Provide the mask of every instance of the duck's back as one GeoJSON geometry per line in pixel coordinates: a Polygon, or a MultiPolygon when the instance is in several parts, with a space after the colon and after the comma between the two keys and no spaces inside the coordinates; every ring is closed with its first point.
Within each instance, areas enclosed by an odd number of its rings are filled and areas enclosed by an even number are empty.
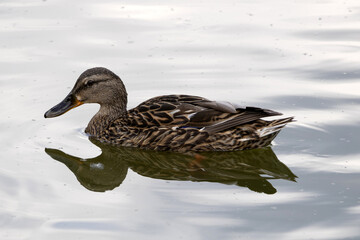
{"type": "Polygon", "coordinates": [[[250,107],[242,107],[226,102],[221,102],[211,101],[201,97],[185,95],[167,95],[149,99],[136,107],[128,111],[128,115],[114,121],[101,138],[104,141],[125,146],[129,146],[157,150],[190,151],[226,151],[239,150],[262,147],[268,145],[286,123],[290,122],[292,118],[283,119],[271,121],[266,121],[259,119],[264,117],[280,115],[280,113],[265,109],[250,107]]]}

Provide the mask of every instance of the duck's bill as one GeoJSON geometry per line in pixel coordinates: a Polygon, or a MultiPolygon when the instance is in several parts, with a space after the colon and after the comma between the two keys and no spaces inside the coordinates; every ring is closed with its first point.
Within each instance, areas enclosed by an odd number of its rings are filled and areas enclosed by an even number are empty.
{"type": "Polygon", "coordinates": [[[44,115],[45,118],[51,118],[59,116],[76,107],[84,103],[78,100],[73,96],[69,94],[64,100],[46,112],[44,115]]]}

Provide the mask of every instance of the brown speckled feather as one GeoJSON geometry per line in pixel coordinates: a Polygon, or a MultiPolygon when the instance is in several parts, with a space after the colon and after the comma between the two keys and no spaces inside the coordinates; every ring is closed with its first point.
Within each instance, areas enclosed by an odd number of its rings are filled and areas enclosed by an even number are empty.
{"type": "Polygon", "coordinates": [[[129,110],[126,117],[114,121],[106,132],[105,141],[120,145],[144,148],[157,150],[194,151],[220,151],[239,150],[262,147],[268,145],[278,132],[286,123],[291,121],[292,117],[281,120],[267,121],[262,120],[259,118],[281,114],[270,110],[250,107],[242,108],[236,107],[229,103],[213,102],[201,97],[184,95],[169,95],[154,98],[142,103],[134,109],[129,110]],[[282,126],[271,133],[260,135],[266,128],[279,125],[282,126]]]}
{"type": "Polygon", "coordinates": [[[142,103],[135,108],[128,111],[129,125],[140,127],[149,127],[154,126],[163,127],[168,126],[205,128],[203,129],[209,132],[217,132],[264,117],[271,116],[280,115],[282,114],[269,110],[250,107],[242,108],[236,107],[230,103],[226,102],[221,102],[211,101],[201,97],[185,95],[167,95],[165,96],[156,97],[142,103]]]}

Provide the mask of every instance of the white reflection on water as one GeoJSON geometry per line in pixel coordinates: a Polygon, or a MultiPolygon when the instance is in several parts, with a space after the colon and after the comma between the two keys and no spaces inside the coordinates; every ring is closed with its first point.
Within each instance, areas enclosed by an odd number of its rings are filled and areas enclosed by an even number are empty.
{"type": "MultiPolygon", "coordinates": [[[[130,18],[132,19],[147,20],[158,20],[174,17],[174,7],[158,4],[145,5],[143,4],[140,5],[126,4],[119,3],[121,4],[107,3],[97,3],[90,6],[90,12],[93,18],[106,18],[115,19],[122,18],[126,19],[130,18]]],[[[176,8],[176,14],[184,14],[184,10],[182,9],[176,8]]]]}
{"type": "MultiPolygon", "coordinates": [[[[325,223],[317,225],[300,228],[285,234],[281,233],[270,233],[266,234],[266,239],[290,240],[288,239],[295,240],[311,239],[316,240],[349,239],[356,239],[359,234],[359,230],[357,225],[349,224],[351,225],[343,224],[346,226],[340,226],[334,225],[334,226],[325,223]]],[[[255,233],[245,234],[241,237],[238,237],[237,235],[233,235],[228,239],[262,239],[265,235],[254,232],[255,233]]]]}
{"type": "Polygon", "coordinates": [[[224,226],[229,227],[238,227],[244,225],[246,221],[241,219],[234,219],[226,218],[218,216],[198,216],[194,217],[184,217],[180,220],[182,221],[195,226],[199,226],[218,227],[224,226]]]}
{"type": "Polygon", "coordinates": [[[192,204],[196,204],[204,206],[228,206],[233,205],[239,207],[254,207],[259,206],[289,204],[289,203],[298,202],[310,201],[310,200],[319,196],[319,193],[311,192],[292,192],[288,191],[284,192],[279,192],[273,196],[261,195],[255,195],[250,192],[233,193],[232,191],[224,190],[217,190],[213,189],[209,191],[209,190],[184,191],[178,192],[175,188],[175,190],[166,189],[166,193],[165,191],[164,194],[171,194],[175,198],[180,198],[180,196],[188,196],[182,200],[192,204]]]}
{"type": "Polygon", "coordinates": [[[277,239],[285,239],[283,240],[290,239],[294,240],[311,239],[317,240],[320,239],[326,240],[337,239],[356,238],[360,234],[359,225],[350,222],[348,223],[343,223],[343,226],[332,225],[325,222],[321,224],[316,224],[311,226],[300,228],[285,234],[277,239]]]}
{"type": "Polygon", "coordinates": [[[351,207],[346,209],[346,213],[347,212],[351,214],[360,214],[360,203],[359,206],[351,207]]]}
{"type": "MultiPolygon", "coordinates": [[[[289,154],[286,157],[289,162],[288,167],[294,167],[305,170],[309,172],[323,172],[346,173],[360,173],[360,165],[359,158],[360,160],[360,155],[335,156],[319,156],[315,158],[313,155],[307,154],[299,154],[301,153],[295,155],[289,154]]],[[[285,156],[279,156],[280,158],[285,156]]]]}

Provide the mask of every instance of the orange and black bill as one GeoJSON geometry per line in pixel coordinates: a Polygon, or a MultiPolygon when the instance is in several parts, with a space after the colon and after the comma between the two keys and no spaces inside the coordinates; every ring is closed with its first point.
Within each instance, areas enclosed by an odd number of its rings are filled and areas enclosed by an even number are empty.
{"type": "Polygon", "coordinates": [[[53,107],[44,114],[44,117],[47,118],[51,118],[59,116],[76,107],[82,104],[82,102],[76,99],[76,97],[71,94],[69,94],[63,101],[53,107]]]}

